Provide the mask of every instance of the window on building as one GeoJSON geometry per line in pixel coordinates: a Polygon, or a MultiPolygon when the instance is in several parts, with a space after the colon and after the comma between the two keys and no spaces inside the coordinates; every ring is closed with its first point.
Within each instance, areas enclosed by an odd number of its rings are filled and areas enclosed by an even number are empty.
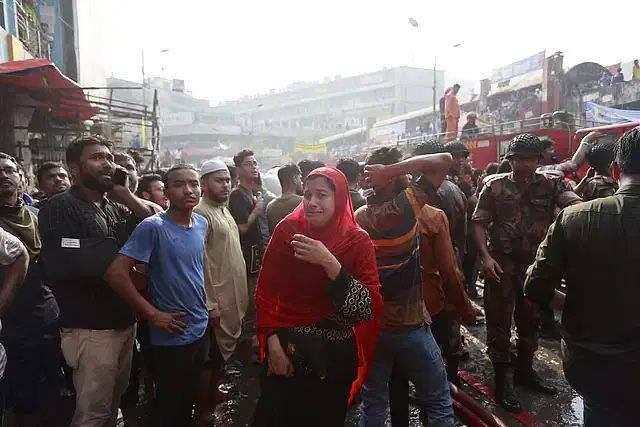
{"type": "Polygon", "coordinates": [[[0,0],[0,27],[1,27],[6,30],[6,11],[5,0],[0,0]]]}

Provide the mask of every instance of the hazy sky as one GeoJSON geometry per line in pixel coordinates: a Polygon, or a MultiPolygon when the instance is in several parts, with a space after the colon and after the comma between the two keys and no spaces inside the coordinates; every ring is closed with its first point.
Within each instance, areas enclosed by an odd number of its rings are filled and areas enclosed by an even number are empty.
{"type": "Polygon", "coordinates": [[[141,49],[145,49],[147,73],[153,76],[184,79],[188,88],[197,96],[216,102],[281,88],[295,81],[320,80],[324,78],[378,70],[385,66],[408,65],[432,68],[434,55],[438,56],[438,67],[459,78],[478,79],[490,76],[492,69],[518,60],[546,49],[548,54],[560,50],[565,53],[565,67],[588,60],[607,65],[640,56],[636,36],[624,37],[626,28],[632,31],[640,11],[640,1],[626,0],[600,4],[602,9],[577,0],[541,0],[527,1],[499,0],[440,2],[409,0],[380,1],[350,0],[297,1],[291,0],[79,0],[82,8],[103,2],[102,29],[101,54],[107,74],[139,81],[141,77],[141,49]],[[414,17],[420,24],[419,30],[409,26],[408,17],[414,17]],[[463,44],[454,50],[450,47],[458,42],[463,44]],[[549,24],[543,18],[555,16],[549,24]]]}

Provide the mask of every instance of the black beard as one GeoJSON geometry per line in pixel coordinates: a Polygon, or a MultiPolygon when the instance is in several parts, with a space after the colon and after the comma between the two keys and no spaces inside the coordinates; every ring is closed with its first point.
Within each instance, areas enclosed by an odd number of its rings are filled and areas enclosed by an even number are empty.
{"type": "Polygon", "coordinates": [[[99,181],[96,177],[87,174],[82,176],[82,180],[85,187],[91,190],[102,192],[107,192],[112,190],[115,184],[111,183],[106,183],[99,181]]]}

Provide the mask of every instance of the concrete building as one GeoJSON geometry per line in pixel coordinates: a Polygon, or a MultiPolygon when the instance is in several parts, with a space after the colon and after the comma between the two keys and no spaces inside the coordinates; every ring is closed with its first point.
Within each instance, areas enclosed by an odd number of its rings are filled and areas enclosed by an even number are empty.
{"type": "MultiPolygon", "coordinates": [[[[375,121],[433,105],[433,70],[423,69],[403,66],[350,77],[325,78],[323,82],[297,82],[280,91],[273,90],[268,94],[242,98],[238,100],[226,102],[214,108],[217,112],[233,114],[242,126],[250,129],[255,138],[263,139],[269,136],[292,139],[298,142],[311,142],[336,133],[369,125],[375,121]]],[[[443,93],[444,70],[436,72],[437,93],[443,93]]]]}
{"type": "MultiPolygon", "coordinates": [[[[233,114],[219,111],[210,107],[208,100],[195,98],[185,87],[184,81],[175,79],[171,80],[159,77],[147,79],[144,90],[139,83],[111,77],[107,79],[107,88],[114,88],[113,95],[106,94],[116,100],[146,105],[151,109],[155,92],[157,92],[159,108],[158,112],[161,132],[161,159],[175,159],[179,150],[186,152],[186,160],[195,163],[214,157],[230,157],[242,148],[250,147],[267,149],[278,145],[280,137],[265,136],[266,146],[253,145],[252,134],[250,129],[239,124],[233,114]]],[[[144,136],[140,135],[141,129],[127,129],[123,144],[127,145],[126,139],[133,140],[144,136]]],[[[280,158],[282,152],[272,148],[266,151],[269,157],[280,158]]]]}
{"type": "MultiPolygon", "coordinates": [[[[109,29],[110,25],[109,20],[105,19],[108,14],[108,10],[113,7],[110,1],[77,0],[77,20],[78,24],[77,31],[79,43],[80,66],[79,69],[79,84],[84,87],[105,87],[107,74],[106,68],[107,56],[106,54],[108,41],[110,40],[109,29]]],[[[99,95],[105,93],[98,91],[87,91],[87,93],[99,95]]]]}
{"type": "Polygon", "coordinates": [[[76,0],[0,0],[0,62],[14,61],[35,58],[50,59],[68,78],[78,81],[78,63],[79,59],[78,50],[76,0]]]}

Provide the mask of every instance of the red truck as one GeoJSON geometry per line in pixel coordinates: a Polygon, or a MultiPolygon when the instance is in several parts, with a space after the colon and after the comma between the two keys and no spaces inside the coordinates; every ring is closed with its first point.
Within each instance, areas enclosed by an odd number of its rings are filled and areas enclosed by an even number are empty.
{"type": "Polygon", "coordinates": [[[576,130],[551,127],[532,126],[523,121],[519,127],[505,132],[502,127],[488,132],[481,132],[477,138],[462,141],[469,149],[473,167],[485,169],[489,163],[498,162],[502,159],[510,141],[518,134],[525,132],[537,135],[541,140],[552,140],[560,161],[571,157],[579,145],[582,138],[590,132],[598,131],[604,134],[600,141],[605,142],[614,142],[627,131],[640,126],[640,122],[626,122],[603,126],[581,128],[576,130]]]}

